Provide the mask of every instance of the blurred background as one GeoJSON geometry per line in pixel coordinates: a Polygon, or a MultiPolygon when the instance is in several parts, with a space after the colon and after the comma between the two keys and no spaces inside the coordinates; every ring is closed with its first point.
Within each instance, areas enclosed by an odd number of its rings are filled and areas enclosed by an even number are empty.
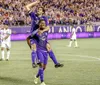
{"type": "MultiPolygon", "coordinates": [[[[51,28],[49,32],[50,33],[58,33],[54,35],[52,35],[51,36],[50,34],[49,39],[52,39],[52,37],[53,36],[53,39],[57,38],[69,38],[69,34],[67,33],[71,32],[71,28],[69,27],[70,23],[70,19],[71,19],[73,24],[74,24],[76,29],[79,29],[76,31],[80,33],[76,35],[78,36],[76,37],[82,38],[80,37],[84,37],[84,38],[88,36],[89,37],[94,37],[94,35],[97,37],[100,37],[100,34],[98,33],[95,34],[93,32],[99,32],[100,26],[99,28],[100,22],[100,0],[41,0],[41,3],[37,5],[37,6],[33,8],[35,10],[37,7],[42,6],[44,7],[46,11],[45,14],[48,18],[49,23],[51,28]],[[86,32],[91,32],[87,34],[86,33],[86,32]],[[81,36],[80,34],[81,31],[81,36]],[[84,33],[85,31],[85,35],[84,33]],[[61,33],[63,34],[60,34],[61,33]]],[[[25,5],[34,1],[36,0],[4,0],[0,0],[0,22],[7,23],[12,28],[13,32],[14,33],[25,34],[29,33],[30,29],[31,21],[30,16],[29,18],[28,13],[25,8],[25,5]]],[[[26,36],[22,36],[24,37],[23,41],[26,37],[26,36]]]]}
{"type": "MultiPolygon", "coordinates": [[[[44,6],[46,10],[46,14],[49,20],[49,24],[54,25],[54,24],[59,25],[68,25],[69,23],[69,19],[71,18],[73,19],[73,23],[76,24],[83,24],[95,22],[100,22],[100,0],[41,0],[41,4],[40,2],[39,7],[40,5],[44,6]]],[[[16,26],[21,25],[30,25],[31,19],[30,21],[30,17],[27,14],[27,12],[25,8],[25,5],[34,1],[35,0],[15,0],[17,1],[13,0],[0,0],[0,17],[3,22],[7,22],[8,23],[12,26],[12,25],[16,26]]]]}
{"type": "MultiPolygon", "coordinates": [[[[47,85],[100,85],[100,33],[100,0],[41,0],[41,3],[37,5],[37,6],[33,8],[35,9],[39,6],[44,6],[46,11],[45,15],[48,17],[50,28],[48,36],[49,41],[56,56],[58,61],[64,64],[64,67],[62,68],[55,69],[53,63],[51,59],[49,59],[47,68],[45,72],[45,76],[46,82],[47,85]],[[77,33],[77,39],[79,47],[74,49],[73,44],[71,48],[68,47],[70,35],[72,29],[70,25],[70,20],[72,20],[72,25],[73,23],[77,33]],[[88,38],[86,39],[82,39],[84,38],[88,38]]],[[[30,31],[31,20],[25,8],[25,5],[32,2],[37,0],[0,0],[0,24],[3,23],[7,23],[12,31],[11,39],[13,40],[12,44],[10,61],[0,61],[0,85],[35,85],[33,80],[35,75],[37,71],[37,69],[32,69],[31,60],[31,51],[26,42],[26,37],[29,35],[30,31]]]]}

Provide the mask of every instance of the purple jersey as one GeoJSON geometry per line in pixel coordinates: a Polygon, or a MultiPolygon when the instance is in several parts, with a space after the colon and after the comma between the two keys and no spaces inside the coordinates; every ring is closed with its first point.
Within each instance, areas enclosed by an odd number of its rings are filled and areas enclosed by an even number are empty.
{"type": "Polygon", "coordinates": [[[45,32],[40,35],[37,34],[39,39],[37,42],[37,55],[39,63],[42,63],[46,65],[48,60],[48,53],[46,48],[47,40],[48,32],[45,32]]]}
{"type": "Polygon", "coordinates": [[[39,50],[41,50],[45,52],[46,50],[47,52],[46,45],[48,41],[47,39],[48,33],[47,31],[45,32],[40,35],[38,35],[37,48],[39,50]]]}
{"type": "Polygon", "coordinates": [[[43,19],[46,23],[47,26],[48,24],[48,20],[46,16],[44,16],[38,17],[37,14],[33,13],[35,12],[30,12],[29,14],[31,18],[32,22],[31,20],[31,28],[30,32],[31,34],[34,30],[38,29],[39,26],[38,25],[40,19],[43,19]]]}

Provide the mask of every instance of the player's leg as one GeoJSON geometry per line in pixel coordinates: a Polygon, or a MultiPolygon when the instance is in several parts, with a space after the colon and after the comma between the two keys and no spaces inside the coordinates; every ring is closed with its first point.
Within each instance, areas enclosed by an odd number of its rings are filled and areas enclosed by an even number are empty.
{"type": "Polygon", "coordinates": [[[32,49],[31,55],[32,65],[33,68],[37,67],[36,62],[36,55],[37,57],[36,48],[36,44],[35,40],[33,40],[29,35],[26,40],[28,45],[30,48],[31,49],[32,49]]]}
{"type": "Polygon", "coordinates": [[[9,41],[6,45],[7,55],[6,60],[8,61],[10,56],[10,52],[11,44],[9,41]]]}
{"type": "Polygon", "coordinates": [[[41,84],[43,81],[44,83],[44,72],[43,67],[44,69],[44,64],[42,63],[37,64],[39,65],[39,67],[38,72],[34,81],[35,85],[36,83],[37,85],[38,81],[37,79],[40,77],[41,84]]]}
{"type": "Polygon", "coordinates": [[[73,37],[73,38],[75,45],[74,47],[78,47],[77,40],[75,39],[77,39],[75,34],[73,37]]]}
{"type": "Polygon", "coordinates": [[[29,35],[26,40],[28,45],[30,48],[31,50],[31,45],[29,35]]]}
{"type": "Polygon", "coordinates": [[[73,40],[71,38],[68,46],[69,47],[73,46],[72,45],[73,40]]]}
{"type": "Polygon", "coordinates": [[[49,55],[52,60],[54,63],[56,68],[59,67],[63,67],[63,64],[58,63],[58,62],[53,52],[49,43],[47,43],[46,47],[49,55]]]}
{"type": "Polygon", "coordinates": [[[37,67],[36,61],[37,55],[36,48],[36,44],[33,39],[31,43],[31,48],[32,52],[31,53],[32,65],[33,68],[37,67]]]}
{"type": "Polygon", "coordinates": [[[1,56],[2,56],[0,60],[5,60],[4,54],[5,56],[4,48],[5,50],[5,44],[3,43],[1,43],[1,56]]]}
{"type": "Polygon", "coordinates": [[[43,52],[37,51],[37,55],[39,62],[38,63],[39,67],[38,72],[34,80],[34,83],[37,84],[38,83],[38,79],[40,76],[41,85],[44,84],[45,85],[44,80],[44,68],[43,70],[44,66],[44,57],[42,53],[43,52]]]}
{"type": "Polygon", "coordinates": [[[77,41],[78,40],[74,39],[75,45],[74,47],[78,47],[77,41]]]}

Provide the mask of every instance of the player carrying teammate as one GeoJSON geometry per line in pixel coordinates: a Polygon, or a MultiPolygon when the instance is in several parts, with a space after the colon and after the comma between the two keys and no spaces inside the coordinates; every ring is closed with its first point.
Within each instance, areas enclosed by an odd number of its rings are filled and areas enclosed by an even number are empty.
{"type": "MultiPolygon", "coordinates": [[[[44,70],[45,70],[48,61],[48,52],[47,52],[47,49],[46,46],[48,42],[47,37],[48,36],[48,31],[46,31],[41,34],[39,34],[38,31],[35,31],[32,33],[32,35],[31,35],[33,37],[35,33],[36,33],[36,35],[38,37],[38,40],[37,40],[37,57],[38,57],[38,65],[39,65],[39,69],[37,75],[35,76],[34,82],[36,84],[38,83],[38,78],[40,77],[41,84],[40,85],[47,85],[44,83],[44,70]],[[36,32],[37,32],[37,33],[36,32]]],[[[44,20],[41,20],[39,21],[39,28],[37,30],[42,30],[45,29],[46,25],[44,20]]]]}
{"type": "MultiPolygon", "coordinates": [[[[37,6],[35,5],[41,2],[39,1],[40,0],[36,1],[27,5],[26,6],[27,10],[30,11],[29,14],[31,18],[32,22],[31,29],[31,33],[37,29],[38,29],[38,24],[40,19],[43,19],[46,23],[46,28],[43,30],[38,30],[39,34],[43,34],[42,33],[49,30],[50,29],[48,25],[48,21],[46,16],[43,15],[45,12],[43,8],[44,7],[41,7],[37,8],[36,12],[31,11],[32,6],[37,6]]],[[[31,40],[28,36],[27,41],[27,42],[31,49],[32,49],[32,54],[31,52],[32,59],[33,67],[36,67],[35,63],[36,55],[37,57],[36,49],[37,51],[36,46],[37,40],[37,36],[34,36],[33,40],[32,38],[31,40]],[[30,44],[31,41],[31,46],[30,44]]],[[[55,67],[61,67],[64,65],[59,63],[58,63],[54,54],[51,48],[49,43],[46,44],[46,45],[48,53],[50,57],[53,61],[55,65],[55,67]]]]}

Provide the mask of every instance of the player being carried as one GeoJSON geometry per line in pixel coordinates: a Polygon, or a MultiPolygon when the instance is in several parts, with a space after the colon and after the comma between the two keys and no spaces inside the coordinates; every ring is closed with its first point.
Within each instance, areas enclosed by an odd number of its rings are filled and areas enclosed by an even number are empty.
{"type": "MultiPolygon", "coordinates": [[[[45,29],[41,30],[38,30],[39,33],[39,34],[43,34],[42,33],[49,30],[50,29],[48,25],[49,25],[48,22],[48,20],[46,16],[44,16],[45,11],[43,7],[36,8],[38,9],[34,11],[36,12],[31,11],[31,9],[34,5],[35,6],[41,2],[38,0],[34,2],[27,5],[26,6],[26,7],[29,12],[30,18],[31,16],[31,22],[32,20],[31,24],[31,28],[30,33],[34,32],[37,28],[38,29],[39,26],[38,24],[40,19],[42,19],[46,22],[46,26],[45,29]]],[[[35,67],[36,67],[36,64],[35,63],[37,54],[36,51],[37,50],[36,45],[38,39],[36,35],[35,34],[33,38],[28,37],[27,40],[27,42],[29,46],[32,50],[31,56],[32,58],[32,66],[35,67]]],[[[59,61],[57,61],[55,56],[53,52],[49,43],[47,43],[46,46],[48,53],[50,57],[53,61],[54,62],[56,69],[57,67],[61,67],[64,65],[57,62],[59,61]]]]}

